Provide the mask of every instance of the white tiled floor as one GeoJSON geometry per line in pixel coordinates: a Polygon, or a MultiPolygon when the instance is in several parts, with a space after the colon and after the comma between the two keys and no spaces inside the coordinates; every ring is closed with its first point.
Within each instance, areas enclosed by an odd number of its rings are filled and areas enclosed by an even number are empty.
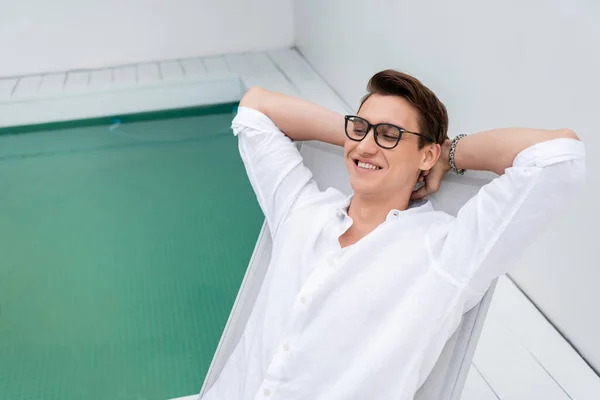
{"type": "MultiPolygon", "coordinates": [[[[177,99],[173,104],[178,107],[198,105],[207,99],[197,94],[194,85],[203,83],[202,90],[229,90],[229,97],[223,97],[220,101],[232,101],[239,96],[239,78],[246,86],[259,85],[288,94],[296,94],[339,112],[345,112],[348,108],[341,99],[320,80],[317,75],[296,51],[287,49],[271,52],[227,55],[121,66],[96,70],[58,72],[29,76],[0,78],[0,127],[17,123],[28,123],[27,117],[44,114],[43,118],[54,121],[99,116],[88,109],[82,108],[81,112],[70,115],[71,109],[63,107],[50,107],[51,102],[77,95],[69,107],[91,101],[92,97],[102,94],[94,105],[94,110],[101,108],[108,114],[116,98],[126,104],[129,100],[125,97],[106,97],[113,93],[154,88],[153,96],[170,96],[177,99]],[[215,77],[234,79],[217,88],[204,84],[215,77]]],[[[600,400],[600,379],[509,279],[505,277],[500,279],[488,315],[462,396],[463,400],[569,400],[600,400]]],[[[192,395],[184,399],[193,400],[198,396],[192,395]]],[[[152,105],[158,107],[164,103],[156,102],[152,105]]],[[[36,123],[45,121],[32,119],[36,123]]]]}
{"type": "Polygon", "coordinates": [[[475,355],[469,377],[462,398],[466,400],[487,399],[517,400],[524,399],[564,400],[573,399],[600,399],[600,379],[508,277],[504,277],[499,280],[475,355]]]}

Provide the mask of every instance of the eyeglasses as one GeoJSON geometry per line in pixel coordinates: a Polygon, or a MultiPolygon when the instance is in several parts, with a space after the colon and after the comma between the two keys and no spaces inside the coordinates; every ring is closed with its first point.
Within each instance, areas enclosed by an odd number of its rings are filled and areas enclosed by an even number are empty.
{"type": "Polygon", "coordinates": [[[372,124],[363,118],[352,115],[345,115],[345,131],[348,138],[354,141],[362,141],[367,135],[369,131],[373,128],[374,132],[374,138],[377,145],[385,149],[391,149],[396,147],[401,138],[403,133],[410,133],[424,138],[430,142],[434,142],[431,138],[419,133],[408,131],[405,129],[389,123],[372,124]]]}

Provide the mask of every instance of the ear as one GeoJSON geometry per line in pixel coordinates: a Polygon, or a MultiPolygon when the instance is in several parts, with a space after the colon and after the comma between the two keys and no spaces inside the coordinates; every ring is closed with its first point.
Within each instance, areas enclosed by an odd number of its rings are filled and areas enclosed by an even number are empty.
{"type": "Polygon", "coordinates": [[[430,170],[435,164],[439,158],[441,153],[441,148],[440,144],[432,143],[433,144],[428,144],[424,146],[421,150],[421,161],[419,169],[424,170],[430,170]]]}

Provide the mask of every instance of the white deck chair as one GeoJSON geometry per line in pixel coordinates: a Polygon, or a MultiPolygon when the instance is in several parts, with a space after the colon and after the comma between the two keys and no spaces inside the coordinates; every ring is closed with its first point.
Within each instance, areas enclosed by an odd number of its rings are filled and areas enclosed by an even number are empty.
{"type": "MultiPolygon", "coordinates": [[[[462,322],[456,332],[448,341],[430,375],[415,396],[415,400],[459,400],[468,374],[475,349],[492,296],[495,285],[495,281],[480,303],[463,316],[462,322]]],[[[229,318],[200,392],[200,397],[212,386],[240,338],[258,294],[270,260],[272,245],[268,227],[264,224],[229,318]]],[[[312,171],[321,188],[332,186],[344,192],[349,192],[347,173],[339,151],[332,146],[315,142],[301,148],[305,163],[312,171]]],[[[437,209],[441,209],[447,212],[455,212],[485,181],[479,178],[457,181],[461,187],[460,195],[443,188],[432,201],[437,209]]]]}

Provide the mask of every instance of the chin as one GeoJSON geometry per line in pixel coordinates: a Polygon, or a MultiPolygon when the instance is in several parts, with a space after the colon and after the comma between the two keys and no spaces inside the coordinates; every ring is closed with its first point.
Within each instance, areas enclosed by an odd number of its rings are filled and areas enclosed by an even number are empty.
{"type": "Polygon", "coordinates": [[[356,179],[350,179],[350,185],[352,189],[355,194],[368,195],[379,192],[380,191],[379,186],[373,182],[367,182],[356,179]]]}
{"type": "Polygon", "coordinates": [[[367,172],[366,174],[363,172],[357,172],[353,161],[351,160],[347,162],[347,166],[350,180],[350,184],[355,194],[370,195],[375,193],[379,193],[382,191],[385,181],[384,175],[380,175],[385,171],[374,172],[367,172]]]}

